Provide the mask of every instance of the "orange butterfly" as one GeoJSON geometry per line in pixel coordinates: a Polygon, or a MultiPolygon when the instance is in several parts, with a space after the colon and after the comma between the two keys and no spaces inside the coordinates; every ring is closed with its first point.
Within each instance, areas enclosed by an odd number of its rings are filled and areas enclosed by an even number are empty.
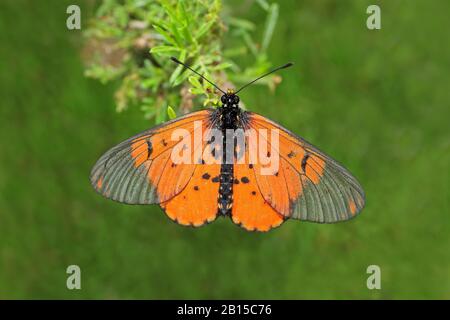
{"type": "Polygon", "coordinates": [[[365,203],[364,191],[356,179],[341,165],[298,136],[263,116],[240,109],[238,92],[248,85],[271,73],[293,65],[288,64],[274,70],[249,83],[235,93],[231,90],[225,92],[197,72],[175,58],[171,59],[191,70],[210,83],[223,93],[221,107],[194,112],[178,118],[141,133],[123,142],[106,152],[93,167],[90,178],[93,188],[106,197],[126,204],[159,204],[169,217],[179,224],[198,227],[213,221],[219,216],[228,216],[235,223],[250,231],[267,231],[280,225],[289,218],[322,223],[332,223],[351,219],[361,211],[365,203]],[[234,146],[232,163],[225,161],[228,141],[237,139],[226,136],[226,130],[240,130],[246,133],[252,131],[277,131],[277,138],[261,135],[258,141],[267,143],[267,156],[276,157],[278,166],[268,174],[263,172],[267,165],[249,160],[260,145],[246,137],[244,147],[234,146]],[[178,162],[173,155],[184,151],[192,161],[178,162]],[[221,139],[214,139],[211,133],[214,129],[224,134],[221,139]],[[189,139],[199,133],[201,139],[189,139]]]}

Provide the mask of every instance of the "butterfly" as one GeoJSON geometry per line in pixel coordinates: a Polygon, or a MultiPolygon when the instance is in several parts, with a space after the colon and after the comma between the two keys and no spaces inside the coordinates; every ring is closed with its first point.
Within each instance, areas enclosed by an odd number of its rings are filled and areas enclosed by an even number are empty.
{"type": "Polygon", "coordinates": [[[279,226],[288,219],[296,219],[321,223],[333,223],[351,219],[361,211],[366,203],[363,188],[347,169],[308,142],[280,125],[261,115],[240,108],[238,93],[248,85],[275,71],[290,67],[290,63],[271,71],[249,83],[237,91],[230,90],[224,91],[187,65],[175,58],[171,58],[175,62],[182,65],[210,83],[222,93],[220,107],[189,113],[133,136],[107,151],[96,163],[91,171],[90,180],[95,190],[107,198],[126,204],[159,204],[169,218],[181,225],[198,227],[214,221],[218,217],[230,217],[233,222],[249,231],[267,231],[279,226]],[[275,136],[262,135],[251,142],[248,136],[243,138],[244,144],[229,148],[227,143],[236,140],[236,136],[229,138],[226,132],[231,130],[244,132],[275,132],[275,136]],[[267,165],[257,161],[249,161],[252,155],[258,156],[259,145],[257,141],[266,143],[265,156],[277,159],[277,166],[267,173],[267,165]],[[224,134],[216,139],[210,132],[214,131],[224,134]],[[180,155],[184,150],[183,161],[174,158],[174,154],[180,155]],[[202,139],[189,139],[197,135],[202,139]]]}

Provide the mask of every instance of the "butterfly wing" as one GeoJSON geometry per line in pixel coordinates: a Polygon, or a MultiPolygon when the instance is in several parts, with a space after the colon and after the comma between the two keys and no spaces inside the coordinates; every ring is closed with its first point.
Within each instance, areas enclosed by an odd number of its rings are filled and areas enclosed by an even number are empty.
{"type": "Polygon", "coordinates": [[[193,175],[184,189],[180,193],[169,200],[162,203],[160,205],[171,219],[180,224],[193,226],[197,227],[215,220],[218,210],[217,205],[217,201],[219,186],[220,165],[216,164],[204,164],[195,166],[193,175]]]}
{"type": "MultiPolygon", "coordinates": [[[[249,210],[247,214],[239,210],[243,207],[242,200],[236,200],[233,212],[233,220],[242,221],[244,215],[247,222],[246,229],[266,230],[282,222],[281,218],[277,219],[275,213],[284,218],[290,218],[325,223],[332,223],[347,220],[358,214],[364,206],[365,200],[363,189],[355,178],[341,165],[304,140],[272,121],[256,113],[246,112],[245,128],[257,130],[264,129],[268,131],[276,129],[279,133],[279,139],[278,148],[274,148],[279,158],[279,167],[270,174],[261,174],[262,164],[255,164],[245,169],[245,165],[234,165],[237,175],[247,169],[246,176],[252,186],[252,195],[262,198],[273,210],[270,221],[260,221],[258,225],[255,210],[249,210]]],[[[271,137],[267,135],[268,150],[271,150],[271,137]]],[[[255,145],[248,143],[248,149],[256,149],[255,145]]]]}
{"type": "Polygon", "coordinates": [[[260,190],[257,182],[255,166],[247,164],[235,164],[233,169],[235,178],[233,186],[233,204],[231,214],[233,222],[250,231],[268,231],[273,228],[279,226],[285,221],[286,217],[279,213],[264,197],[264,195],[260,190]]]}
{"type": "Polygon", "coordinates": [[[203,145],[201,139],[196,140],[192,138],[196,136],[197,132],[206,135],[213,124],[213,110],[203,110],[183,116],[141,133],[123,142],[106,152],[97,162],[91,172],[90,180],[94,188],[105,197],[117,201],[130,204],[153,204],[158,203],[166,212],[170,218],[182,224],[200,225],[207,221],[212,221],[217,213],[217,196],[218,184],[210,184],[206,187],[206,173],[212,176],[221,170],[219,165],[205,165],[191,157],[195,154],[202,154],[202,150],[198,153],[199,149],[208,147],[203,145]],[[171,155],[175,148],[182,150],[190,146],[191,161],[184,163],[174,162],[171,155]]]}

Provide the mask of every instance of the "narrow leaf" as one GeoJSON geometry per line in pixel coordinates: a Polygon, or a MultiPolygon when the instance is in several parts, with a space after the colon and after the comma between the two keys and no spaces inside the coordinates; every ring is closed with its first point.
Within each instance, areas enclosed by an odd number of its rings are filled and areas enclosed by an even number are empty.
{"type": "Polygon", "coordinates": [[[176,113],[173,108],[169,105],[167,108],[167,112],[169,119],[175,119],[177,117],[176,113]]]}
{"type": "Polygon", "coordinates": [[[270,43],[278,18],[278,12],[279,14],[278,5],[279,4],[273,3],[270,7],[268,16],[267,16],[265,28],[263,37],[262,46],[262,50],[264,53],[267,49],[270,43]]]}
{"type": "Polygon", "coordinates": [[[201,88],[202,90],[202,87],[199,81],[197,76],[190,76],[188,79],[188,80],[194,88],[201,88]]]}
{"type": "Polygon", "coordinates": [[[195,36],[196,39],[199,40],[201,38],[209,31],[216,21],[215,17],[214,19],[202,25],[197,32],[195,36]]]}
{"type": "Polygon", "coordinates": [[[151,48],[150,52],[154,54],[158,54],[167,56],[180,51],[179,50],[179,49],[175,47],[169,46],[157,46],[152,48],[151,48]]]}
{"type": "Polygon", "coordinates": [[[177,43],[173,37],[165,30],[159,26],[157,25],[153,25],[154,28],[157,32],[163,36],[166,41],[174,45],[177,45],[177,43]]]}
{"type": "Polygon", "coordinates": [[[257,3],[266,11],[268,11],[270,6],[266,0],[257,0],[257,3]]]}
{"type": "MultiPolygon", "coordinates": [[[[183,67],[182,65],[178,65],[178,66],[172,74],[169,80],[169,82],[173,87],[175,81],[180,74],[183,69],[183,67]]],[[[179,56],[179,60],[184,61],[186,57],[186,50],[182,50],[179,56]]]]}
{"type": "Polygon", "coordinates": [[[251,22],[247,20],[231,17],[230,17],[228,21],[230,25],[236,27],[247,30],[247,31],[251,31],[255,30],[255,25],[251,22]]]}
{"type": "Polygon", "coordinates": [[[221,63],[211,68],[211,70],[216,71],[223,70],[229,68],[233,66],[233,64],[229,62],[225,62],[221,63]]]}

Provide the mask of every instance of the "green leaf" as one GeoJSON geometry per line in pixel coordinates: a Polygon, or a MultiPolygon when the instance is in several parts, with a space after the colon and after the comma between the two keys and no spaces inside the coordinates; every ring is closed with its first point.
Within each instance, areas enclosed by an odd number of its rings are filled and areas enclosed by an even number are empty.
{"type": "Polygon", "coordinates": [[[252,53],[253,55],[257,56],[258,54],[258,50],[250,35],[246,32],[243,32],[243,37],[244,41],[252,53]]]}
{"type": "Polygon", "coordinates": [[[189,91],[191,93],[197,95],[205,93],[204,89],[202,88],[190,88],[189,91]]]}
{"type": "Polygon", "coordinates": [[[266,11],[268,11],[270,6],[268,2],[265,0],[257,0],[257,3],[266,11]]]}
{"type": "Polygon", "coordinates": [[[184,36],[184,37],[188,42],[189,43],[193,43],[194,41],[194,39],[193,39],[188,25],[186,25],[182,27],[181,30],[184,36]]]}
{"type": "Polygon", "coordinates": [[[180,50],[180,49],[175,47],[169,46],[157,46],[152,48],[151,48],[150,52],[154,54],[166,55],[170,55],[169,56],[176,52],[179,52],[180,50]]]}
{"type": "Polygon", "coordinates": [[[177,117],[176,113],[173,108],[169,105],[167,108],[167,112],[169,119],[175,119],[177,117]]]}
{"type": "Polygon", "coordinates": [[[176,24],[177,23],[172,22],[170,25],[170,30],[171,30],[177,44],[181,47],[183,46],[183,39],[184,39],[180,33],[176,24]]]}
{"type": "Polygon", "coordinates": [[[175,80],[173,84],[174,87],[179,85],[185,81],[189,76],[190,72],[185,72],[179,76],[175,80]]]}
{"type": "Polygon", "coordinates": [[[197,76],[190,76],[188,79],[188,80],[194,88],[199,88],[203,89],[202,86],[199,81],[197,76]]]}
{"type": "Polygon", "coordinates": [[[270,6],[270,7],[268,16],[267,16],[265,28],[263,37],[262,46],[262,50],[264,53],[267,49],[270,43],[278,18],[279,11],[278,8],[278,4],[274,3],[270,6]]]}
{"type": "MultiPolygon", "coordinates": [[[[183,69],[183,67],[182,65],[178,65],[178,66],[175,70],[170,77],[169,82],[173,87],[174,85],[174,83],[177,78],[180,74],[183,69]]],[[[186,58],[186,50],[182,50],[179,56],[179,60],[184,61],[186,58]]]]}
{"type": "Polygon", "coordinates": [[[214,18],[214,19],[202,25],[197,32],[195,36],[195,37],[198,41],[200,39],[209,31],[216,21],[216,18],[214,18]]]}
{"type": "Polygon", "coordinates": [[[183,18],[185,25],[188,25],[188,27],[191,23],[190,17],[186,10],[185,3],[185,1],[183,0],[179,0],[178,3],[177,9],[179,13],[179,15],[183,18]]]}
{"type": "Polygon", "coordinates": [[[248,51],[246,47],[244,46],[238,46],[240,47],[231,48],[224,51],[223,54],[224,56],[229,58],[233,57],[247,54],[248,51]]]}
{"type": "Polygon", "coordinates": [[[153,25],[153,27],[157,32],[163,36],[166,41],[174,45],[177,45],[177,43],[171,35],[165,30],[161,27],[157,25],[153,25]]]}
{"type": "Polygon", "coordinates": [[[141,82],[141,87],[144,89],[148,89],[153,87],[157,87],[160,81],[161,80],[156,77],[151,77],[153,78],[147,78],[141,82]]]}
{"type": "Polygon", "coordinates": [[[178,22],[178,16],[174,9],[173,10],[172,5],[169,1],[165,0],[160,0],[161,3],[164,9],[169,16],[172,21],[177,22],[178,22]]]}
{"type": "Polygon", "coordinates": [[[211,68],[211,70],[216,71],[223,70],[229,68],[233,66],[233,64],[229,62],[223,62],[225,63],[221,63],[211,68]]]}
{"type": "Polygon", "coordinates": [[[230,25],[239,28],[244,29],[248,31],[252,31],[255,30],[255,24],[247,20],[231,17],[230,17],[228,21],[230,25]]]}

